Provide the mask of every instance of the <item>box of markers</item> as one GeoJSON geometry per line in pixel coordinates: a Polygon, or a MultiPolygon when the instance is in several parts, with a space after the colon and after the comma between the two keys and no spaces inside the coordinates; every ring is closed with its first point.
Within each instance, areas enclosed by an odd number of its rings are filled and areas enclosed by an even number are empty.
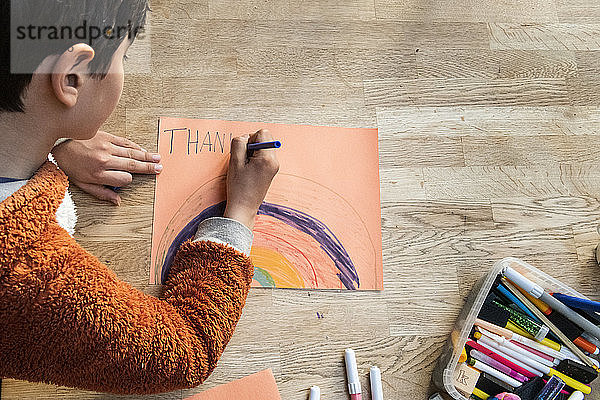
{"type": "Polygon", "coordinates": [[[495,263],[491,271],[477,283],[470,294],[434,371],[433,378],[434,384],[456,400],[504,398],[499,394],[510,393],[522,400],[575,400],[600,398],[598,393],[591,394],[591,385],[599,375],[598,348],[600,344],[600,303],[590,301],[575,290],[521,260],[514,258],[505,258],[495,263]]]}

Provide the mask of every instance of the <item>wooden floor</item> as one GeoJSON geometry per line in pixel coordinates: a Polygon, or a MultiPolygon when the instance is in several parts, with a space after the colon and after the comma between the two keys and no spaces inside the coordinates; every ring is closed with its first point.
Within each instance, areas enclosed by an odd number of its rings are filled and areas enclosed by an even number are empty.
{"type": "MultiPolygon", "coordinates": [[[[310,385],[320,385],[324,399],[347,399],[342,351],[348,346],[357,350],[361,379],[368,392],[367,373],[372,364],[382,368],[385,399],[423,399],[433,391],[429,377],[469,289],[500,257],[519,256],[593,298],[600,299],[600,269],[593,260],[593,249],[600,240],[597,230],[600,202],[600,3],[595,0],[259,0],[153,0],[151,22],[151,60],[145,71],[129,75],[121,104],[106,126],[112,133],[126,135],[149,149],[156,149],[156,122],[158,115],[379,128],[384,275],[384,292],[348,293],[256,289],[251,292],[239,326],[217,369],[202,388],[143,398],[147,399],[177,399],[265,368],[273,368],[283,399],[306,400],[310,385]]],[[[115,270],[121,278],[151,294],[158,290],[148,285],[154,179],[138,177],[132,187],[123,191],[124,205],[116,209],[75,191],[80,216],[77,240],[115,270]]],[[[2,399],[111,399],[119,397],[7,380],[2,385],[2,399]]]]}

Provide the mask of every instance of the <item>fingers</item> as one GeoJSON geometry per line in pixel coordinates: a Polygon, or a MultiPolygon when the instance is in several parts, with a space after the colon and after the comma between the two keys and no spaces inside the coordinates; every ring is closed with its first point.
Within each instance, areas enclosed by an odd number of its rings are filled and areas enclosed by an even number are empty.
{"type": "MultiPolygon", "coordinates": [[[[273,149],[263,149],[259,150],[252,151],[252,156],[249,162],[260,162],[261,168],[265,174],[270,174],[273,176],[278,172],[279,168],[279,164],[277,158],[276,151],[273,149]]],[[[269,141],[273,141],[273,138],[269,131],[265,129],[261,129],[254,134],[250,137],[250,141],[254,143],[269,141]]]]}
{"type": "Polygon", "coordinates": [[[250,136],[249,144],[250,143],[257,143],[262,142],[269,141],[273,140],[273,138],[269,131],[266,129],[260,129],[260,130],[250,136]]]}
{"type": "Polygon", "coordinates": [[[128,185],[132,182],[133,178],[131,174],[127,172],[119,170],[120,171],[112,170],[107,170],[100,173],[95,180],[95,184],[117,187],[123,187],[128,185]]]}
{"type": "Polygon", "coordinates": [[[134,142],[126,138],[109,134],[109,139],[112,144],[123,147],[142,151],[142,150],[141,146],[140,146],[134,142]]]}
{"type": "Polygon", "coordinates": [[[126,158],[113,156],[106,165],[106,168],[110,170],[125,171],[130,173],[141,174],[157,174],[161,172],[163,168],[163,166],[154,162],[141,161],[131,158],[126,158]]]}
{"type": "MultiPolygon", "coordinates": [[[[267,129],[262,129],[250,136],[249,143],[256,143],[272,141],[273,137],[267,129]]],[[[276,152],[272,149],[262,149],[260,150],[256,150],[252,151],[249,155],[250,158],[261,158],[276,159],[276,152]]]]}
{"type": "Polygon", "coordinates": [[[247,146],[249,139],[249,135],[244,135],[237,137],[233,138],[231,145],[231,163],[237,166],[241,166],[245,163],[247,155],[247,146]]]}
{"type": "Polygon", "coordinates": [[[102,201],[108,201],[118,206],[121,204],[121,198],[117,193],[110,189],[102,185],[92,184],[79,182],[75,181],[73,183],[86,192],[102,201]]]}
{"type": "Polygon", "coordinates": [[[161,158],[160,154],[147,152],[148,151],[138,150],[133,148],[114,145],[113,152],[112,150],[113,155],[124,158],[127,158],[145,162],[151,162],[156,163],[160,162],[161,158]]]}

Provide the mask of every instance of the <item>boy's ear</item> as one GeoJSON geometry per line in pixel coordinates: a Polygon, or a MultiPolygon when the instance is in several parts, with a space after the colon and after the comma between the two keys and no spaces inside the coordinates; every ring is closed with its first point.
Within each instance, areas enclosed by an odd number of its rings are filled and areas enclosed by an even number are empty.
{"type": "Polygon", "coordinates": [[[76,105],[78,98],[80,89],[87,78],[88,80],[88,66],[95,56],[94,51],[88,44],[80,43],[73,46],[60,55],[54,66],[51,76],[52,85],[54,93],[58,100],[70,108],[76,105]]]}

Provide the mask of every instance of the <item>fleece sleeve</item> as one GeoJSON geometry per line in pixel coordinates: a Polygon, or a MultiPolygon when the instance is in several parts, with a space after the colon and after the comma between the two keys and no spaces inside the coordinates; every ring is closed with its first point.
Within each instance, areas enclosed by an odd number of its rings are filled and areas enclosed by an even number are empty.
{"type": "Polygon", "coordinates": [[[60,227],[54,225],[5,271],[2,281],[5,303],[0,305],[0,314],[4,320],[0,330],[1,348],[6,350],[0,356],[0,369],[5,377],[47,382],[90,390],[126,394],[149,394],[196,386],[209,376],[231,337],[242,312],[252,278],[253,268],[249,258],[229,246],[209,241],[188,241],[181,246],[175,258],[160,298],[149,296],[118,279],[112,271],[81,247],[60,227]]]}
{"type": "Polygon", "coordinates": [[[251,249],[253,238],[252,231],[242,223],[234,219],[222,217],[212,217],[201,222],[198,226],[194,241],[205,241],[205,240],[228,245],[245,255],[249,255],[251,249]]]}

